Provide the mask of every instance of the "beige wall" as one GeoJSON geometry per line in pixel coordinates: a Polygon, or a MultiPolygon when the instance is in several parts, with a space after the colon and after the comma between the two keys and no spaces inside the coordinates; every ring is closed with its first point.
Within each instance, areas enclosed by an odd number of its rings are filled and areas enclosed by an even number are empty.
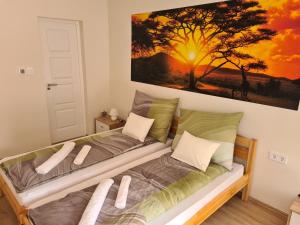
{"type": "Polygon", "coordinates": [[[0,158],[6,156],[29,150],[50,144],[49,129],[46,102],[46,92],[43,74],[42,73],[42,57],[40,39],[37,20],[38,16],[56,18],[62,18],[82,21],[83,29],[84,44],[85,67],[87,118],[88,132],[91,133],[94,129],[94,124],[93,120],[108,104],[108,72],[109,68],[108,29],[107,1],[95,0],[5,0],[0,0],[0,25],[1,29],[0,42],[0,146],[0,158]],[[27,77],[16,75],[16,69],[20,66],[32,66],[35,70],[35,74],[27,77]]]}
{"type": "Polygon", "coordinates": [[[249,137],[253,137],[259,139],[258,151],[255,164],[254,182],[252,192],[252,196],[281,210],[287,211],[292,200],[300,191],[300,148],[298,143],[299,137],[300,112],[271,107],[205,95],[137,83],[130,81],[131,19],[131,14],[150,11],[203,3],[209,1],[201,1],[189,0],[185,1],[173,0],[109,0],[110,56],[110,92],[112,105],[119,108],[124,117],[128,112],[133,99],[135,88],[152,94],[156,96],[167,97],[180,97],[181,101],[181,107],[193,109],[217,111],[227,112],[240,111],[246,112],[241,124],[240,133],[249,137]],[[268,151],[276,151],[284,153],[288,155],[289,159],[288,165],[281,165],[268,160],[268,151]]]}
{"type": "Polygon", "coordinates": [[[42,60],[37,20],[37,16],[78,20],[82,21],[83,26],[86,88],[88,130],[90,134],[93,130],[93,119],[108,105],[110,93],[112,106],[119,108],[123,116],[127,115],[131,105],[135,89],[139,89],[157,96],[166,97],[181,97],[181,107],[203,110],[220,111],[244,111],[245,115],[240,128],[240,133],[247,136],[257,138],[259,142],[252,192],[252,196],[286,212],[291,201],[300,190],[300,148],[297,142],[299,135],[300,112],[293,111],[221,98],[130,82],[130,59],[131,33],[130,14],[135,13],[177,7],[207,2],[191,0],[184,1],[174,0],[109,0],[109,22],[110,36],[108,41],[107,1],[95,0],[86,1],[82,0],[0,0],[0,25],[1,29],[0,44],[0,158],[33,149],[50,143],[46,99],[46,93],[42,71],[42,60]],[[268,151],[278,151],[289,155],[289,161],[287,166],[271,162],[267,159],[268,151]],[[36,70],[34,75],[27,77],[18,76],[15,71],[20,66],[32,66],[36,70]],[[110,68],[110,92],[109,89],[109,70],[110,68]]]}

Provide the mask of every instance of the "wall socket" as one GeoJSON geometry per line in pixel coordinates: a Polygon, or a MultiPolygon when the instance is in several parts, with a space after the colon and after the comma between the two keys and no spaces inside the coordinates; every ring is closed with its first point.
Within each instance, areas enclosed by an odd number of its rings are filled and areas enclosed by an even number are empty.
{"type": "Polygon", "coordinates": [[[288,162],[288,156],[285,155],[281,153],[275,152],[269,152],[269,159],[276,162],[283,164],[287,164],[288,162]]]}

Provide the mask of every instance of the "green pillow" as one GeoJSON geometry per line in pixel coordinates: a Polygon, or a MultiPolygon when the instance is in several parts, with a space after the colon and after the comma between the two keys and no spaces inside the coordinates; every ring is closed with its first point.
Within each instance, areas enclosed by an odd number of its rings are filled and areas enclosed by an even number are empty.
{"type": "Polygon", "coordinates": [[[177,107],[179,100],[178,98],[174,99],[165,99],[155,98],[144,93],[136,90],[135,98],[133,103],[132,112],[138,115],[145,117],[150,118],[155,120],[149,132],[149,136],[150,136],[161,142],[166,143],[167,139],[172,122],[174,116],[176,112],[177,107]]]}
{"type": "Polygon", "coordinates": [[[184,131],[187,131],[194,136],[214,141],[221,143],[220,147],[216,151],[212,158],[212,162],[219,164],[230,170],[232,169],[234,146],[235,141],[239,124],[242,117],[244,113],[218,113],[195,111],[182,109],[176,134],[175,138],[172,145],[172,147],[174,150],[184,131]]]}

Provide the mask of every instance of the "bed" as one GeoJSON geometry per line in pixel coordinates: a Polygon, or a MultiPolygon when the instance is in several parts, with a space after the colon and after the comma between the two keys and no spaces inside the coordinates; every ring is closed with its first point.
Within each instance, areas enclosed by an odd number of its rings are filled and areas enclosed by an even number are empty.
{"type": "MultiPolygon", "coordinates": [[[[167,211],[162,215],[155,219],[151,222],[146,224],[152,225],[172,224],[182,224],[198,211],[198,209],[202,207],[210,201],[216,196],[236,181],[243,176],[244,168],[241,164],[235,163],[233,167],[232,171],[223,173],[207,185],[202,188],[198,191],[184,200],[174,207],[167,211]]],[[[105,176],[100,176],[96,182],[96,180],[87,182],[85,184],[81,184],[81,189],[78,187],[74,187],[66,192],[65,194],[67,197],[67,192],[71,193],[75,193],[81,191],[79,190],[85,189],[97,184],[99,180],[105,178],[105,176]]],[[[38,208],[42,206],[43,207],[50,202],[50,206],[47,207],[51,209],[51,204],[55,204],[55,207],[58,207],[60,203],[55,203],[55,200],[61,199],[58,194],[48,199],[46,203],[41,202],[37,205],[31,207],[33,209],[37,208],[39,212],[38,213],[42,212],[38,208]]],[[[45,212],[46,210],[47,218],[57,214],[56,212],[52,212],[45,208],[44,209],[45,212]]],[[[114,175],[114,180],[118,180],[123,175],[128,174],[128,172],[123,172],[119,177],[114,175]]],[[[65,199],[65,203],[60,204],[66,204],[66,202],[73,202],[72,198],[68,195],[69,199],[65,199]]],[[[136,195],[136,189],[131,191],[136,195]]],[[[32,224],[36,224],[32,222],[29,215],[29,220],[32,224]]],[[[65,206],[63,207],[67,209],[66,211],[71,211],[65,206]]],[[[51,224],[53,222],[49,222],[45,225],[51,224]]],[[[44,223],[45,219],[40,218],[44,223]]],[[[65,218],[69,215],[64,214],[65,218]]],[[[76,222],[71,225],[78,224],[76,222]]],[[[69,223],[61,223],[64,225],[69,223]]],[[[74,217],[75,221],[79,218],[75,218],[74,217]]],[[[118,189],[118,184],[117,186],[115,189],[118,189]]],[[[92,190],[91,192],[88,194],[92,194],[92,190]]],[[[112,197],[112,203],[114,198],[112,197]]],[[[136,224],[133,221],[132,224],[136,224]]],[[[38,225],[41,223],[35,223],[38,225]]]]}
{"type": "MultiPolygon", "coordinates": [[[[61,191],[86,180],[90,179],[95,176],[112,170],[115,168],[131,162],[138,162],[139,159],[165,148],[171,144],[170,138],[165,144],[150,139],[146,144],[137,143],[133,142],[134,146],[129,148],[122,152],[118,148],[114,148],[110,155],[107,150],[104,159],[99,161],[94,161],[81,168],[77,168],[72,171],[68,171],[56,177],[55,176],[36,184],[32,185],[28,189],[18,190],[5,170],[1,166],[0,173],[0,189],[8,200],[16,215],[21,224],[21,216],[26,212],[28,207],[35,202],[39,201],[47,196],[61,191]]],[[[95,141],[96,138],[114,137],[112,134],[120,135],[122,127],[108,132],[104,132],[97,134],[74,140],[76,143],[84,144],[86,139],[95,141]]],[[[10,162],[26,157],[31,154],[35,154],[40,151],[43,152],[44,149],[50,149],[56,151],[61,145],[58,144],[39,150],[32,151],[32,152],[6,158],[0,161],[1,165],[6,162],[10,162]]],[[[72,161],[75,156],[76,150],[70,160],[72,161]]],[[[104,143],[106,149],[107,143],[104,143]]]]}
{"type": "MultiPolygon", "coordinates": [[[[200,224],[204,221],[220,207],[237,193],[241,191],[243,200],[247,201],[249,197],[249,190],[251,186],[253,167],[253,160],[255,155],[256,145],[256,140],[240,136],[236,138],[234,154],[235,160],[234,166],[232,171],[228,172],[223,171],[209,183],[180,201],[180,203],[173,206],[155,218],[146,223],[147,225],[170,224],[200,224]]],[[[29,212],[24,212],[20,218],[22,224],[26,225],[39,224],[37,223],[32,223],[33,216],[32,212],[36,210],[38,211],[49,204],[58,204],[66,198],[73,194],[87,189],[96,184],[100,179],[119,176],[118,174],[123,174],[131,170],[130,168],[138,168],[142,165],[146,164],[154,160],[156,160],[169,154],[170,149],[166,149],[156,153],[152,154],[147,159],[143,158],[144,162],[139,162],[137,167],[133,164],[118,169],[102,175],[93,179],[74,186],[69,189],[51,196],[46,200],[41,201],[35,205],[31,205],[29,212]]],[[[172,129],[176,129],[175,125],[172,129]]]]}

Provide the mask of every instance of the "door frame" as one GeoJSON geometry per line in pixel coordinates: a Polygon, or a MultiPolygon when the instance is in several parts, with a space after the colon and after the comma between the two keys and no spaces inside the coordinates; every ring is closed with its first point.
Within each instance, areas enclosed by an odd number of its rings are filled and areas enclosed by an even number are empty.
{"type": "MultiPolygon", "coordinates": [[[[47,105],[48,120],[50,141],[53,145],[54,144],[58,142],[53,142],[52,130],[52,126],[50,120],[50,112],[49,114],[50,107],[48,99],[47,86],[47,82],[45,74],[46,73],[45,62],[44,51],[42,50],[43,42],[41,35],[41,26],[40,21],[48,21],[60,23],[61,22],[72,24],[74,24],[76,28],[76,34],[78,42],[77,41],[78,46],[79,68],[79,73],[80,93],[82,105],[83,119],[84,135],[87,135],[87,115],[86,94],[86,83],[84,77],[85,75],[83,65],[84,60],[82,52],[84,50],[83,48],[83,44],[82,42],[83,40],[81,32],[82,32],[81,27],[81,21],[77,20],[67,19],[56,18],[44,17],[39,16],[37,19],[38,19],[39,30],[40,42],[43,63],[42,64],[42,71],[45,89],[45,93],[47,105]]],[[[79,137],[75,137],[73,138],[77,138],[79,137]]]]}

